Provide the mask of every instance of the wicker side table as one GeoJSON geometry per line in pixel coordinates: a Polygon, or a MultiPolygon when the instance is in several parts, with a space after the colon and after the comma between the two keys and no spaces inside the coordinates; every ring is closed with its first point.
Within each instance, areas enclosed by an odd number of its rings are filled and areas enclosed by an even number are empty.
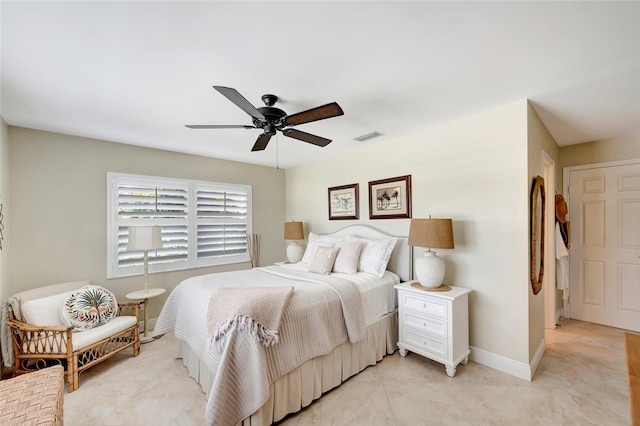
{"type": "Polygon", "coordinates": [[[63,426],[63,399],[64,375],[62,366],[54,366],[6,380],[0,381],[0,425],[43,426],[63,426]]]}

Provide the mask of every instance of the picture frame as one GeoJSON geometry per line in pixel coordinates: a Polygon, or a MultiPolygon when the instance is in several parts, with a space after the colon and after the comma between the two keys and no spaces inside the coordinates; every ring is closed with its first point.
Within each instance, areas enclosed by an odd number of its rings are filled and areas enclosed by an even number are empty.
{"type": "Polygon", "coordinates": [[[359,219],[359,183],[352,184],[333,187],[328,188],[328,206],[329,220],[355,220],[359,219]]]}
{"type": "Polygon", "coordinates": [[[369,219],[388,219],[411,218],[411,175],[407,175],[369,182],[369,219]]]}

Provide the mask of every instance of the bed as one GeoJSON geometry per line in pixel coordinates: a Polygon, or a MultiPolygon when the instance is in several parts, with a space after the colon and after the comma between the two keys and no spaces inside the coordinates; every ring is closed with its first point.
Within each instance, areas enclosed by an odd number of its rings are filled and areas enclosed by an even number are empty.
{"type": "Polygon", "coordinates": [[[281,264],[241,271],[210,274],[189,278],[178,285],[169,296],[156,323],[154,337],[173,331],[177,341],[176,357],[181,358],[190,375],[200,384],[207,397],[205,416],[208,425],[269,425],[309,405],[324,393],[395,351],[397,347],[397,303],[394,285],[411,279],[410,249],[406,238],[393,236],[369,226],[352,225],[331,234],[319,235],[311,233],[302,262],[295,264],[281,264]],[[262,293],[277,290],[292,289],[283,305],[276,341],[267,342],[257,337],[256,328],[240,326],[227,332],[213,317],[231,309],[228,297],[236,296],[243,304],[247,295],[262,299],[262,293]],[[330,252],[334,259],[326,260],[320,255],[330,252]],[[326,269],[325,261],[332,264],[330,274],[326,269]]]}

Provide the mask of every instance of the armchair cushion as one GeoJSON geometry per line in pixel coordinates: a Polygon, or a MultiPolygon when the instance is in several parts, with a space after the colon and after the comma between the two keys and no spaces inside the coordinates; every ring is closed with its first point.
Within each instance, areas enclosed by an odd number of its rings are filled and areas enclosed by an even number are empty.
{"type": "MultiPolygon", "coordinates": [[[[9,297],[8,302],[11,306],[14,317],[19,321],[26,322],[22,316],[21,309],[22,304],[30,300],[50,296],[61,293],[68,293],[89,284],[89,280],[84,280],[82,281],[75,281],[45,286],[21,292],[9,297]]],[[[59,311],[57,311],[57,315],[59,316],[59,311]]]]}
{"type": "Polygon", "coordinates": [[[62,307],[70,292],[65,292],[49,296],[28,300],[23,303],[21,307],[23,322],[31,325],[46,326],[68,326],[69,324],[62,321],[60,313],[62,307]]]}
{"type": "Polygon", "coordinates": [[[132,326],[137,325],[137,318],[134,316],[117,316],[107,323],[101,326],[78,333],[73,333],[72,340],[73,350],[77,351],[82,349],[103,339],[107,338],[132,326]]]}
{"type": "Polygon", "coordinates": [[[64,321],[79,331],[89,330],[106,324],[110,321],[117,315],[118,309],[117,301],[113,293],[103,287],[92,285],[88,285],[70,293],[67,297],[62,306],[62,316],[64,321]]]}

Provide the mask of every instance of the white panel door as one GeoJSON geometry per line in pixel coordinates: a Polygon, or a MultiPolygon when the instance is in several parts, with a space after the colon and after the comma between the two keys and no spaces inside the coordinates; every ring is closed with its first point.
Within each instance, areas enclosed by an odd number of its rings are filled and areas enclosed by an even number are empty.
{"type": "Polygon", "coordinates": [[[570,171],[569,176],[569,212],[571,233],[569,313],[572,318],[640,332],[640,163],[570,171]]]}

